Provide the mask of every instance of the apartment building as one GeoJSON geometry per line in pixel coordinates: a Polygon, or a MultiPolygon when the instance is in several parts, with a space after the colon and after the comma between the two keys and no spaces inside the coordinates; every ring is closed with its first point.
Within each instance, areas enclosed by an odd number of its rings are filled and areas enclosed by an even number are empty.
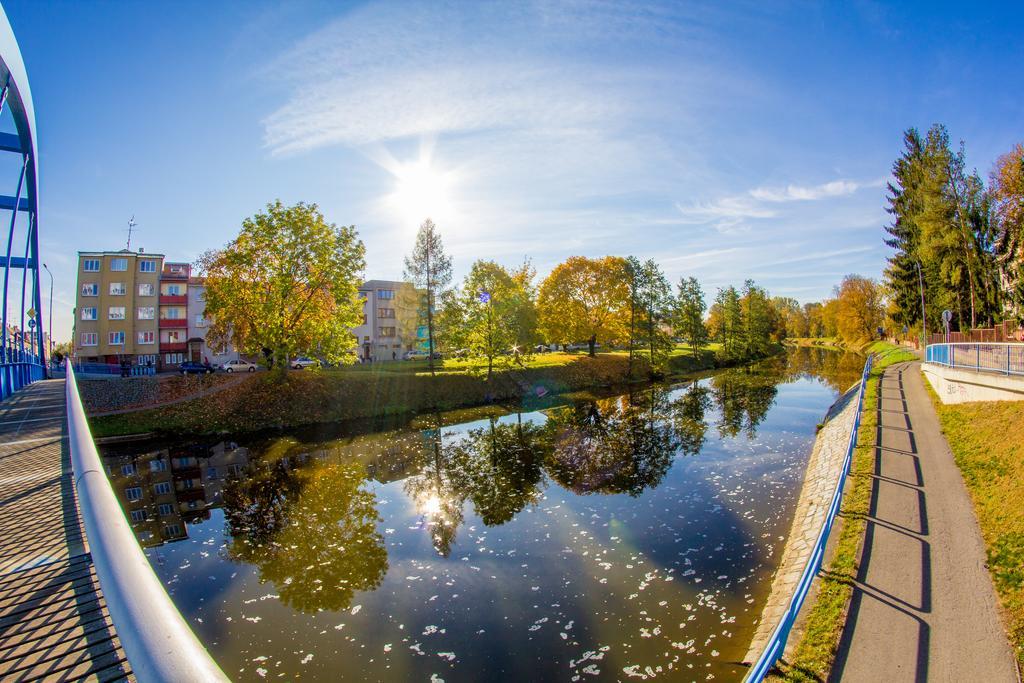
{"type": "Polygon", "coordinates": [[[84,362],[118,363],[126,360],[136,365],[156,365],[158,361],[158,294],[164,256],[160,254],[145,254],[141,249],[137,252],[125,251],[78,252],[78,277],[74,329],[74,356],[84,362]]]}
{"type": "Polygon", "coordinates": [[[206,361],[217,366],[231,360],[238,359],[241,355],[230,343],[214,346],[207,344],[206,337],[210,322],[205,313],[205,297],[206,289],[204,279],[197,277],[190,277],[188,291],[188,346],[191,359],[206,361]]]}
{"type": "Polygon", "coordinates": [[[363,301],[363,323],[352,330],[358,341],[357,355],[364,361],[400,360],[406,351],[426,348],[426,328],[418,325],[419,319],[418,310],[421,298],[417,290],[407,282],[379,280],[369,280],[359,290],[359,296],[363,301]]]}

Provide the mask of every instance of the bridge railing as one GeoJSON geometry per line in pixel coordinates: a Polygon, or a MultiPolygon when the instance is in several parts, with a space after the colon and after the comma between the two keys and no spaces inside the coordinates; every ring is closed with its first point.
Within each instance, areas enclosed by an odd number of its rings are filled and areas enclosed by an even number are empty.
{"type": "Polygon", "coordinates": [[[0,349],[0,400],[5,399],[21,388],[46,377],[46,370],[39,357],[27,351],[23,351],[17,348],[5,347],[0,349]]]}
{"type": "Polygon", "coordinates": [[[759,657],[748,672],[745,679],[745,683],[760,683],[783,654],[788,638],[814,578],[821,568],[826,545],[834,522],[840,507],[845,481],[849,473],[861,420],[866,382],[875,356],[869,356],[863,370],[858,390],[856,413],[841,471],[832,499],[821,529],[786,610],[759,657]]]}
{"type": "Polygon", "coordinates": [[[74,371],[69,363],[66,382],[68,437],[77,495],[91,555],[114,627],[135,676],[140,681],[170,682],[189,681],[229,681],[182,617],[152,569],[130,527],[114,494],[95,447],[79,395],[74,371]]]}
{"type": "Polygon", "coordinates": [[[1009,375],[1024,375],[1024,344],[1016,343],[943,343],[928,345],[925,352],[925,361],[951,367],[1009,375]]]}

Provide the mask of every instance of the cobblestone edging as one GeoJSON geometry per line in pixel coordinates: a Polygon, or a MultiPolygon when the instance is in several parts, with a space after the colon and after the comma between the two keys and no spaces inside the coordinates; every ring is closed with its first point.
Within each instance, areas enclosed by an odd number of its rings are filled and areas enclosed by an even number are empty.
{"type": "MultiPolygon", "coordinates": [[[[744,661],[750,663],[757,660],[787,608],[820,532],[835,490],[849,443],[850,433],[855,422],[858,384],[849,389],[829,410],[825,424],[818,433],[808,464],[800,496],[780,564],[772,583],[772,588],[744,661]]],[[[799,641],[799,637],[790,637],[790,645],[799,641]]]]}

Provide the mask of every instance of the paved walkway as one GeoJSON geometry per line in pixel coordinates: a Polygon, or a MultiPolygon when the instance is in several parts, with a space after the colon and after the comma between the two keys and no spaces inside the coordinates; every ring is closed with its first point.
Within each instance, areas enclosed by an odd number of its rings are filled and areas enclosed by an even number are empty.
{"type": "Polygon", "coordinates": [[[985,551],[971,503],[922,380],[919,362],[888,367],[881,381],[873,490],[860,565],[848,617],[831,678],[844,681],[965,681],[1012,682],[1018,680],[1013,655],[998,615],[995,594],[985,564],[985,551]]]}
{"type": "Polygon", "coordinates": [[[0,681],[53,680],[119,681],[131,677],[122,648],[113,630],[88,551],[75,495],[67,439],[63,379],[32,384],[0,404],[0,681]]]}

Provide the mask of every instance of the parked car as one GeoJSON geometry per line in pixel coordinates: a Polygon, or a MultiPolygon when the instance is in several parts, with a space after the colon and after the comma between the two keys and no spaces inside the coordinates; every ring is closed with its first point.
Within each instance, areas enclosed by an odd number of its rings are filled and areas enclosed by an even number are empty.
{"type": "Polygon", "coordinates": [[[241,372],[255,372],[257,368],[257,365],[241,359],[235,359],[224,362],[220,367],[225,373],[241,372]]]}
{"type": "Polygon", "coordinates": [[[213,366],[208,363],[204,363],[195,361],[186,361],[180,364],[179,369],[182,375],[195,374],[212,374],[214,370],[213,366]]]}
{"type": "Polygon", "coordinates": [[[293,369],[300,370],[309,367],[314,367],[319,365],[319,361],[304,356],[300,356],[292,360],[288,365],[293,369]]]}

